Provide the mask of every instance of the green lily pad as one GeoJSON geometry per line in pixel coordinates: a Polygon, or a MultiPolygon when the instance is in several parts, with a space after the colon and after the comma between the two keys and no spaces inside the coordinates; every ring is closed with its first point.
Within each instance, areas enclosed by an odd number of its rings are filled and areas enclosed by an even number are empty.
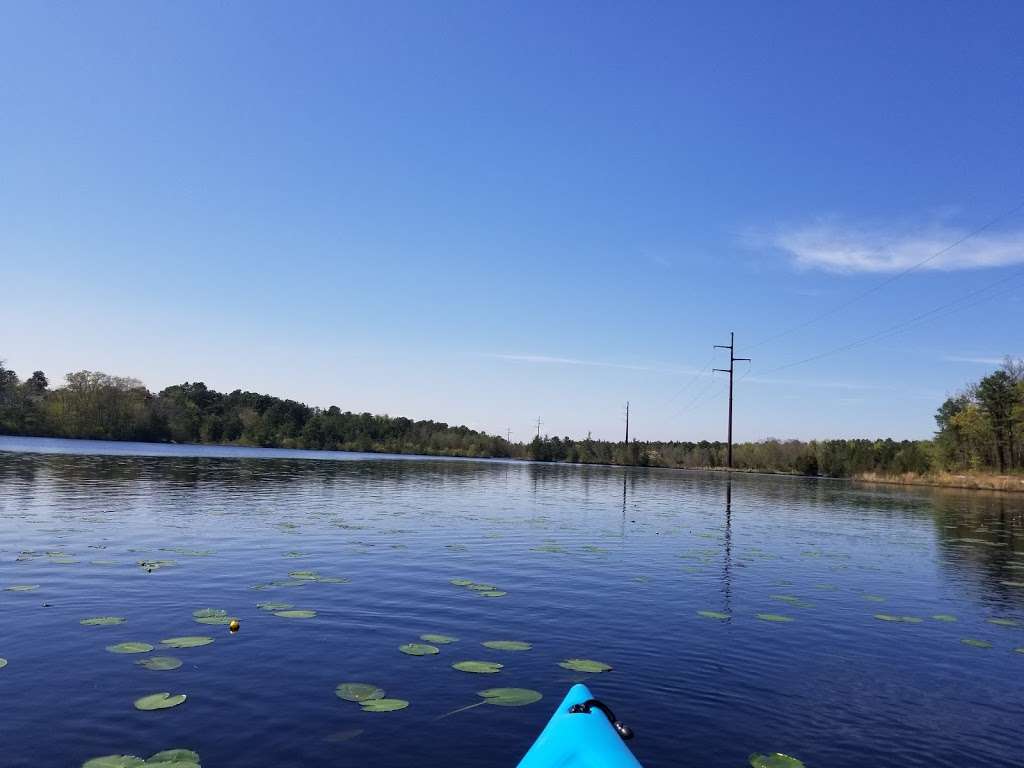
{"type": "Polygon", "coordinates": [[[358,703],[370,700],[377,700],[385,698],[385,691],[382,689],[372,684],[352,682],[338,684],[335,691],[337,697],[343,700],[358,703]]]}
{"type": "Polygon", "coordinates": [[[914,624],[922,622],[922,619],[916,617],[906,616],[899,616],[888,614],[874,614],[874,618],[881,621],[891,622],[908,623],[914,624]]]}
{"type": "Polygon", "coordinates": [[[103,616],[101,617],[94,617],[83,619],[81,619],[79,623],[84,626],[109,626],[121,624],[127,620],[123,617],[107,616],[103,616]]]}
{"type": "Polygon", "coordinates": [[[124,654],[146,653],[154,650],[154,646],[143,642],[123,642],[115,645],[106,646],[106,650],[113,653],[124,654]]]}
{"type": "Polygon", "coordinates": [[[755,753],[749,756],[749,765],[753,768],[805,768],[805,764],[801,761],[790,756],[780,753],[763,754],[755,753]]]}
{"type": "Polygon", "coordinates": [[[292,604],[286,602],[268,601],[256,603],[258,608],[267,611],[272,612],[286,610],[293,608],[292,604]]]}
{"type": "Polygon", "coordinates": [[[1024,654],[1024,647],[1019,647],[1014,649],[1014,652],[1021,654],[1024,654]]]}
{"type": "Polygon", "coordinates": [[[477,674],[492,674],[500,672],[504,665],[499,663],[486,661],[460,661],[451,665],[455,670],[477,674]]]}
{"type": "Polygon", "coordinates": [[[1,669],[8,665],[8,660],[4,658],[0,658],[0,669],[1,669]]]}
{"type": "Polygon", "coordinates": [[[559,662],[559,666],[572,671],[590,673],[601,673],[611,671],[613,667],[602,662],[588,659],[573,658],[559,662]]]}
{"type": "Polygon", "coordinates": [[[301,609],[291,610],[275,611],[272,615],[279,617],[291,619],[309,619],[314,617],[318,614],[315,610],[301,609]]]}
{"type": "Polygon", "coordinates": [[[107,755],[88,760],[82,766],[82,768],[138,768],[146,763],[141,758],[130,755],[107,755]]]}
{"type": "Polygon", "coordinates": [[[214,642],[214,638],[203,636],[184,636],[180,637],[174,637],[162,640],[160,644],[175,648],[190,648],[204,646],[214,642]]]}
{"type": "Polygon", "coordinates": [[[320,578],[318,573],[316,571],[304,570],[295,570],[288,573],[290,578],[298,580],[310,581],[314,581],[320,578]]]}
{"type": "Polygon", "coordinates": [[[318,583],[325,584],[344,584],[351,583],[351,580],[345,577],[319,577],[317,580],[318,583]]]}
{"type": "Polygon", "coordinates": [[[865,594],[861,596],[864,600],[872,602],[885,602],[886,598],[878,595],[870,594],[865,594]]]}
{"type": "Polygon", "coordinates": [[[947,614],[937,614],[931,616],[932,620],[949,623],[958,621],[957,617],[953,615],[947,614]]]}
{"type": "Polygon", "coordinates": [[[183,749],[173,749],[162,751],[150,756],[146,762],[147,767],[156,764],[179,765],[198,764],[200,761],[199,754],[191,750],[183,749]]]}
{"type": "Polygon", "coordinates": [[[484,698],[486,704],[509,707],[525,706],[541,700],[544,696],[539,692],[531,689],[515,688],[491,688],[477,693],[484,698]]]}
{"type": "Polygon", "coordinates": [[[475,591],[492,591],[498,589],[493,585],[480,583],[476,583],[470,582],[467,586],[468,589],[475,591]]]}
{"type": "Polygon", "coordinates": [[[727,613],[709,610],[702,610],[696,612],[698,616],[719,620],[726,620],[732,617],[727,613]]]}
{"type": "Polygon", "coordinates": [[[179,668],[184,664],[181,660],[174,657],[164,656],[154,656],[137,661],[136,664],[147,669],[155,671],[169,671],[179,668]]]}
{"type": "Polygon", "coordinates": [[[781,601],[796,607],[812,607],[813,604],[798,597],[787,595],[771,595],[770,599],[781,601]]]}
{"type": "Polygon", "coordinates": [[[227,615],[227,610],[207,608],[194,611],[193,614],[194,620],[198,623],[212,625],[227,625],[235,618],[227,615]]]}
{"type": "Polygon", "coordinates": [[[432,644],[450,644],[458,641],[457,637],[438,634],[430,634],[429,633],[420,635],[420,639],[432,644]]]}
{"type": "Polygon", "coordinates": [[[144,711],[151,711],[170,708],[180,705],[186,700],[187,694],[171,694],[167,692],[162,692],[145,696],[135,700],[134,706],[137,710],[144,711]]]}
{"type": "Polygon", "coordinates": [[[760,620],[768,622],[781,623],[786,623],[794,621],[793,617],[771,613],[759,613],[755,616],[760,620]]]}
{"type": "Polygon", "coordinates": [[[493,640],[489,641],[485,641],[481,644],[489,649],[507,651],[526,651],[532,649],[532,644],[524,641],[508,640],[493,640]]]}
{"type": "Polygon", "coordinates": [[[999,626],[1010,627],[1020,627],[1022,623],[1014,619],[1004,618],[990,618],[985,621],[991,624],[999,626]]]}
{"type": "Polygon", "coordinates": [[[143,560],[137,561],[137,565],[148,572],[156,571],[160,569],[177,565],[177,562],[173,560],[143,560]]]}
{"type": "Polygon", "coordinates": [[[362,710],[366,712],[392,712],[407,708],[409,706],[409,702],[405,700],[393,698],[383,698],[381,699],[374,699],[361,702],[362,710]]]}
{"type": "Polygon", "coordinates": [[[422,643],[409,643],[399,646],[398,650],[405,654],[415,656],[437,655],[440,651],[436,646],[422,643]]]}
{"type": "Polygon", "coordinates": [[[456,586],[460,586],[467,587],[475,582],[469,579],[459,578],[454,579],[450,579],[449,583],[456,586]]]}
{"type": "Polygon", "coordinates": [[[960,642],[965,645],[978,648],[988,649],[993,647],[990,642],[973,638],[963,638],[960,642]]]}
{"type": "Polygon", "coordinates": [[[489,598],[498,598],[506,596],[508,594],[506,591],[498,590],[484,590],[482,591],[478,591],[477,594],[489,598]]]}
{"type": "Polygon", "coordinates": [[[40,585],[36,584],[17,584],[6,587],[4,591],[13,592],[26,592],[33,591],[39,588],[40,585]]]}

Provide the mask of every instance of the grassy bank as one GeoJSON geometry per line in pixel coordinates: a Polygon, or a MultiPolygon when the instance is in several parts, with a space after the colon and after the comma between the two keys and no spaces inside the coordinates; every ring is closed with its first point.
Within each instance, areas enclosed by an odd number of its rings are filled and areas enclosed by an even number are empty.
{"type": "Polygon", "coordinates": [[[897,474],[887,474],[867,472],[856,474],[855,479],[862,482],[943,487],[977,490],[989,490],[1024,493],[1024,474],[1005,475],[983,472],[949,473],[945,472],[924,474],[909,473],[897,474]]]}

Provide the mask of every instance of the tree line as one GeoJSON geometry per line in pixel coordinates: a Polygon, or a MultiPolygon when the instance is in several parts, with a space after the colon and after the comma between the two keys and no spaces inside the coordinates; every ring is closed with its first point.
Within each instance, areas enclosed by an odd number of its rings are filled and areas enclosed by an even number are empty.
{"type": "MultiPolygon", "coordinates": [[[[727,445],[720,441],[609,441],[540,435],[528,443],[516,443],[471,428],[432,421],[343,411],[336,406],[322,409],[288,399],[239,390],[221,394],[201,382],[177,384],[153,394],[137,379],[84,370],[68,374],[63,385],[52,389],[42,370],[23,380],[0,362],[0,434],[156,442],[203,443],[310,449],[523,459],[539,461],[686,468],[718,468],[725,465],[727,445]]],[[[947,399],[936,412],[937,433],[933,440],[851,439],[799,441],[770,439],[734,445],[734,468],[818,476],[846,477],[864,473],[895,474],[969,470],[1009,472],[1024,469],[1024,362],[1008,358],[1001,368],[947,399]]]]}

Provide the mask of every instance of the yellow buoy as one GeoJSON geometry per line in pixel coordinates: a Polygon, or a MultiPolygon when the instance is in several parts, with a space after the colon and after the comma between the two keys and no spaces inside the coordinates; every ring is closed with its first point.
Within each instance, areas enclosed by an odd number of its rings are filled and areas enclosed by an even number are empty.
{"type": "Polygon", "coordinates": [[[240,627],[240,622],[236,619],[232,619],[229,624],[229,630],[233,633],[238,631],[240,627]]]}

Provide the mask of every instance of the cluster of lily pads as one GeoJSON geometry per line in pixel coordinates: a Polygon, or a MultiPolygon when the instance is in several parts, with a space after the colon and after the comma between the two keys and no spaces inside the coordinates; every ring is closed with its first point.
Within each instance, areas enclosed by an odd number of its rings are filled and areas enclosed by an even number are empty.
{"type": "Polygon", "coordinates": [[[114,754],[93,758],[83,763],[82,768],[201,768],[200,758],[197,752],[186,749],[172,749],[159,752],[145,759],[132,755],[122,755],[114,754]]]}
{"type": "MultiPolygon", "coordinates": [[[[288,573],[288,578],[252,585],[250,589],[262,591],[278,588],[293,588],[304,587],[313,583],[336,584],[346,584],[351,582],[349,578],[337,576],[324,576],[313,570],[294,570],[288,573]]],[[[286,553],[286,556],[299,557],[305,556],[305,552],[286,553]]]]}
{"type": "Polygon", "coordinates": [[[755,753],[751,755],[748,760],[751,768],[805,768],[805,764],[798,759],[785,754],[776,752],[767,754],[755,753]]]}
{"type": "Polygon", "coordinates": [[[495,598],[503,597],[508,594],[494,585],[483,583],[478,583],[469,579],[461,578],[455,579],[451,579],[449,583],[455,586],[462,587],[479,595],[484,597],[495,598]]]}
{"type": "Polygon", "coordinates": [[[279,601],[264,601],[257,603],[257,607],[264,611],[272,614],[277,617],[289,619],[307,619],[316,617],[317,613],[315,610],[307,609],[297,609],[290,603],[279,601]]]}
{"type": "Polygon", "coordinates": [[[391,712],[406,709],[410,705],[407,700],[396,698],[387,698],[384,690],[373,684],[357,682],[345,682],[338,685],[335,690],[335,694],[339,699],[360,704],[362,711],[367,712],[391,712]]]}

